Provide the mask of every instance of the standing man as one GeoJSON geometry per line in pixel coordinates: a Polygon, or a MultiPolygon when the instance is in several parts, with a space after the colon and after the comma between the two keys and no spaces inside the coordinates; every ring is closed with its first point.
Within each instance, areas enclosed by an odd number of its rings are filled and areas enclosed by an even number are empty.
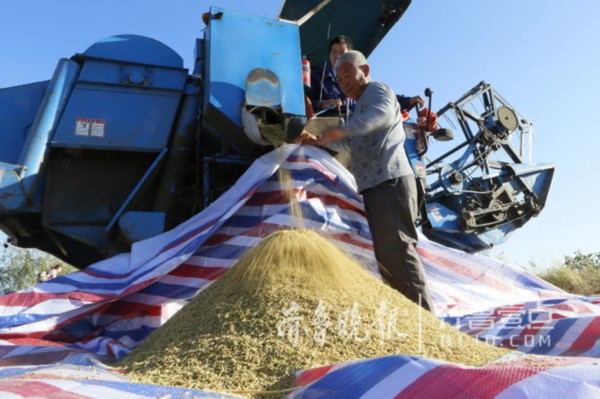
{"type": "Polygon", "coordinates": [[[335,67],[339,86],[345,95],[356,102],[354,111],[344,126],[328,129],[318,138],[304,131],[298,138],[297,143],[325,146],[336,151],[349,150],[351,154],[351,170],[356,180],[359,193],[363,196],[366,213],[374,244],[375,255],[383,278],[393,287],[415,303],[420,303],[423,308],[432,311],[433,305],[427,286],[424,270],[416,250],[418,236],[414,222],[418,213],[416,180],[404,149],[405,136],[399,104],[393,91],[385,83],[371,81],[370,68],[364,55],[357,51],[348,51],[338,57],[335,67]]]}

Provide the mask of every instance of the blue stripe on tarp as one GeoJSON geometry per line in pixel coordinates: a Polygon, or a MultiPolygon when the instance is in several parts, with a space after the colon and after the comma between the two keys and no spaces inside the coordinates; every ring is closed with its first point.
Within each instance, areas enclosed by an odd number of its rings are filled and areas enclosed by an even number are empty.
{"type": "Polygon", "coordinates": [[[147,287],[140,291],[141,293],[153,295],[174,299],[187,299],[194,295],[198,290],[198,288],[181,285],[170,284],[158,281],[153,284],[147,287]]]}
{"type": "Polygon", "coordinates": [[[295,399],[338,398],[359,398],[363,395],[379,382],[400,368],[418,359],[417,357],[405,356],[387,356],[364,361],[346,366],[338,370],[333,371],[327,374],[312,384],[310,386],[306,393],[299,396],[295,396],[295,399]],[[333,397],[331,393],[335,393],[333,397]]]}
{"type": "Polygon", "coordinates": [[[48,366],[39,366],[37,367],[0,367],[0,379],[5,379],[20,376],[27,373],[45,368],[48,366]]]}
{"type": "Polygon", "coordinates": [[[158,328],[156,327],[142,326],[134,329],[126,329],[114,331],[108,330],[102,335],[105,337],[110,338],[118,340],[127,337],[134,341],[139,342],[143,340],[155,330],[158,328]]]}
{"type": "Polygon", "coordinates": [[[550,284],[551,283],[534,281],[523,273],[520,273],[514,280],[519,284],[528,288],[535,289],[557,290],[556,288],[550,284]]]}

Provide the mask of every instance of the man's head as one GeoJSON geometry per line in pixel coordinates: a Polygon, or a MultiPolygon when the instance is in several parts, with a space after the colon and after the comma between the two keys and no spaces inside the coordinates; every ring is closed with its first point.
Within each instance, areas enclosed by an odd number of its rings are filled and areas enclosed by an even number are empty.
{"type": "Polygon", "coordinates": [[[352,50],[340,55],[337,60],[335,66],[338,83],[341,89],[346,96],[352,99],[357,100],[363,93],[367,85],[371,81],[370,74],[370,68],[365,57],[361,52],[352,50]]]}
{"type": "Polygon", "coordinates": [[[340,35],[331,40],[329,46],[329,53],[331,65],[335,67],[336,59],[342,54],[348,51],[353,49],[353,44],[349,37],[344,35],[340,35]]]}

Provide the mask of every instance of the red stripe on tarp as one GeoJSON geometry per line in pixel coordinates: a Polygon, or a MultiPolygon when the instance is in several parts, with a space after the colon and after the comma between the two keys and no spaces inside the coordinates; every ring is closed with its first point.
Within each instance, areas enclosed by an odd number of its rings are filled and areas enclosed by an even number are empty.
{"type": "Polygon", "coordinates": [[[99,300],[104,300],[107,296],[110,297],[114,294],[99,294],[76,291],[65,293],[29,292],[17,292],[5,295],[6,296],[0,296],[0,306],[10,307],[8,306],[31,307],[45,301],[58,299],[73,300],[78,300],[86,302],[95,302],[99,300]]]}
{"type": "Polygon", "coordinates": [[[190,264],[184,263],[169,273],[169,275],[179,277],[187,277],[198,278],[208,280],[216,280],[230,268],[223,267],[211,267],[201,266],[190,264]]]}
{"type": "Polygon", "coordinates": [[[600,338],[600,317],[594,317],[592,321],[588,325],[581,333],[569,348],[568,350],[561,354],[561,356],[576,356],[585,352],[591,349],[596,343],[600,338]]]}
{"type": "Polygon", "coordinates": [[[487,368],[464,368],[448,365],[442,365],[425,373],[397,395],[394,399],[439,398],[454,398],[487,399],[492,398],[512,385],[552,367],[553,366],[525,367],[513,367],[512,365],[498,366],[487,368]]]}
{"type": "Polygon", "coordinates": [[[327,235],[327,238],[334,240],[339,241],[355,246],[360,247],[364,249],[373,250],[373,245],[354,239],[350,234],[346,233],[343,233],[339,234],[333,234],[327,235]]]}
{"type": "Polygon", "coordinates": [[[295,380],[293,384],[294,387],[297,387],[305,385],[317,380],[327,374],[333,367],[333,365],[326,366],[307,370],[301,373],[295,380]]]}
{"type": "Polygon", "coordinates": [[[595,313],[590,304],[586,302],[565,301],[560,303],[547,305],[549,306],[546,307],[554,313],[559,312],[564,312],[568,315],[573,314],[582,315],[586,314],[595,313]]]}
{"type": "Polygon", "coordinates": [[[158,305],[149,305],[140,303],[123,301],[118,301],[108,308],[101,312],[101,314],[106,315],[117,315],[122,316],[122,320],[136,317],[145,316],[162,316],[162,306],[158,305]]]}
{"type": "Polygon", "coordinates": [[[89,399],[92,397],[66,391],[51,384],[36,381],[32,381],[12,379],[5,380],[0,380],[0,393],[4,392],[19,395],[24,398],[69,399],[89,399]]]}

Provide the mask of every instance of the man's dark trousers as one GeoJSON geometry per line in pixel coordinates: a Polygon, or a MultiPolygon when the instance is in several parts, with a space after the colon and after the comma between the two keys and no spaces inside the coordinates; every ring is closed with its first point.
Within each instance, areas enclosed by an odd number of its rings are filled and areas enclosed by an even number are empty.
{"type": "Polygon", "coordinates": [[[412,301],[420,304],[425,309],[433,311],[433,304],[426,283],[425,272],[416,249],[418,237],[414,222],[418,212],[416,180],[413,174],[388,180],[362,192],[368,223],[370,228],[380,272],[385,281],[412,301]]]}

